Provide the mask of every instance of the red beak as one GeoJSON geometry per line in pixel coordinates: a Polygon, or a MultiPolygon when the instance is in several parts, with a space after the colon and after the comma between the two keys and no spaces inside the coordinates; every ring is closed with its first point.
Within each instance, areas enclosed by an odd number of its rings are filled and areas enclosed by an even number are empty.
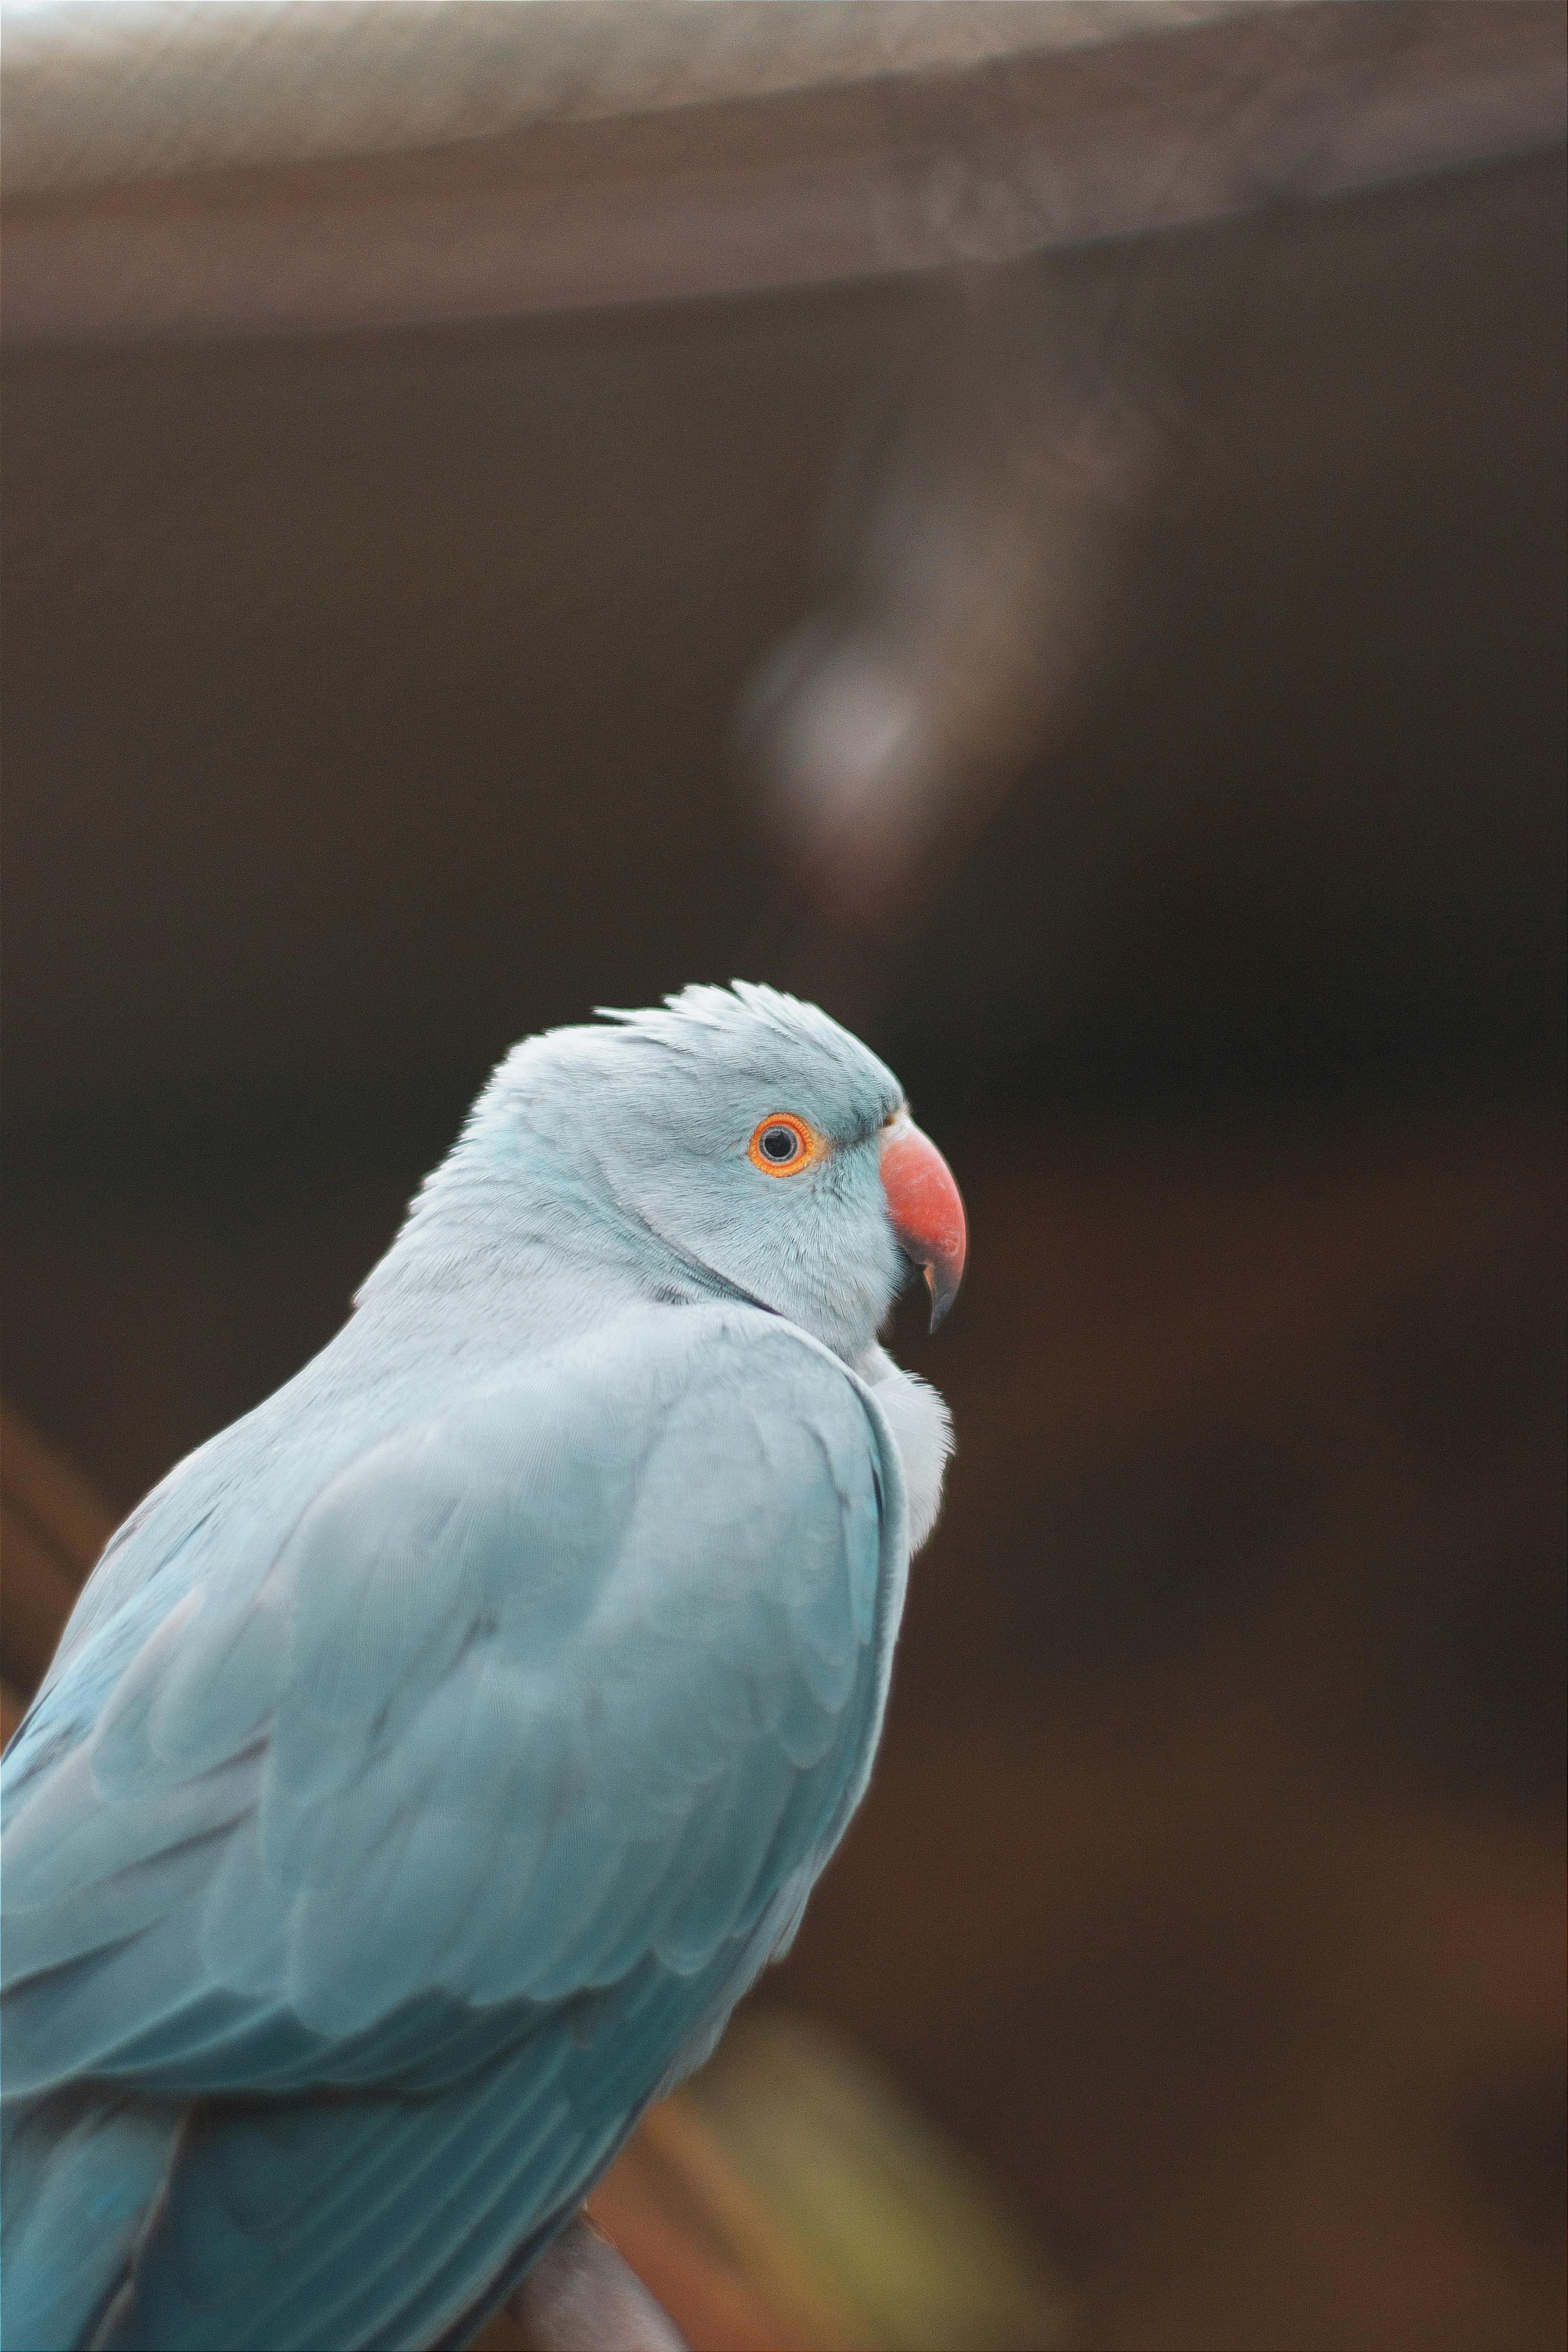
{"type": "Polygon", "coordinates": [[[880,1173],[891,1224],[900,1248],[923,1271],[931,1299],[931,1328],[934,1330],[946,1314],[961,1285],[966,1253],[966,1222],[962,1198],[948,1165],[931,1140],[902,1113],[888,1130],[880,1159],[880,1173]]]}

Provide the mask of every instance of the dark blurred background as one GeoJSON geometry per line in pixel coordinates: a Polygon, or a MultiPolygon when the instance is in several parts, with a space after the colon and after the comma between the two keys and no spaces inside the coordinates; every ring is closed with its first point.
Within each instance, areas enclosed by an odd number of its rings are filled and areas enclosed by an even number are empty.
{"type": "MultiPolygon", "coordinates": [[[[241,152],[25,176],[7,205],[18,266],[4,394],[7,1398],[119,1507],[323,1342],[493,1060],[527,1030],[737,972],[815,993],[893,1059],[971,1203],[971,1282],[939,1341],[900,1321],[897,1349],[944,1389],[960,1433],[946,1519],[916,1571],[887,1748],[872,1796],[784,1972],[763,1990],[848,2027],[969,2149],[1072,2283],[1085,2346],[1530,2347],[1560,2341],[1563,2318],[1564,220],[1555,8],[1121,9],[1115,38],[1001,32],[955,59],[902,51],[900,8],[824,10],[876,48],[870,66],[462,138],[437,228],[509,184],[732,192],[752,152],[800,161],[853,214],[863,162],[963,152],[974,233],[831,264],[786,205],[773,262],[605,284],[585,229],[583,301],[513,290],[449,304],[424,281],[356,310],[353,236],[409,239],[405,162],[241,152]],[[987,159],[1066,120],[1076,188],[1165,141],[1140,213],[1107,219],[973,204],[987,159]],[[187,238],[261,215],[284,225],[230,305],[137,320],[135,287],[177,280],[187,238]],[[1180,193],[1246,132],[1249,162],[1215,194],[1180,193]]],[[[68,57],[27,49],[6,104],[68,89],[68,57]]]]}

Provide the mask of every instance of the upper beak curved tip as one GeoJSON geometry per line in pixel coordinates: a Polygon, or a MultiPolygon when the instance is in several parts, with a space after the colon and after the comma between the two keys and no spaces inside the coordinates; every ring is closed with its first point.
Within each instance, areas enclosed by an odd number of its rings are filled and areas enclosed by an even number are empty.
{"type": "Polygon", "coordinates": [[[934,1333],[946,1317],[957,1295],[962,1281],[962,1272],[952,1274],[933,1263],[925,1266],[922,1275],[931,1299],[929,1330],[934,1333]]]}

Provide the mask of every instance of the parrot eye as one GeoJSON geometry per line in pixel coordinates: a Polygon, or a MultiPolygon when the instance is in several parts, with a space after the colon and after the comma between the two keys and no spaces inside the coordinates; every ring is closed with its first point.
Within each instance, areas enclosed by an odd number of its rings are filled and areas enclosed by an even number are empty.
{"type": "Polygon", "coordinates": [[[773,1114],[760,1123],[753,1132],[749,1146],[749,1156],[754,1165],[773,1177],[795,1172],[817,1156],[821,1147],[820,1140],[805,1122],[790,1114],[773,1114]]]}

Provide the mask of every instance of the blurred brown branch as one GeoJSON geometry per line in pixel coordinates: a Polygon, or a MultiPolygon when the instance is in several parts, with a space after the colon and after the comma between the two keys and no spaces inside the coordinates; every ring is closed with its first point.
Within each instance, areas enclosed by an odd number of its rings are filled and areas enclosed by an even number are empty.
{"type": "Polygon", "coordinates": [[[0,1612],[0,1706],[4,1710],[4,1737],[8,1738],[28,1695],[45,1672],[75,1597],[112,1528],[113,1517],[81,1477],[12,1409],[0,1403],[0,1549],[4,1555],[4,1605],[0,1612]]]}

